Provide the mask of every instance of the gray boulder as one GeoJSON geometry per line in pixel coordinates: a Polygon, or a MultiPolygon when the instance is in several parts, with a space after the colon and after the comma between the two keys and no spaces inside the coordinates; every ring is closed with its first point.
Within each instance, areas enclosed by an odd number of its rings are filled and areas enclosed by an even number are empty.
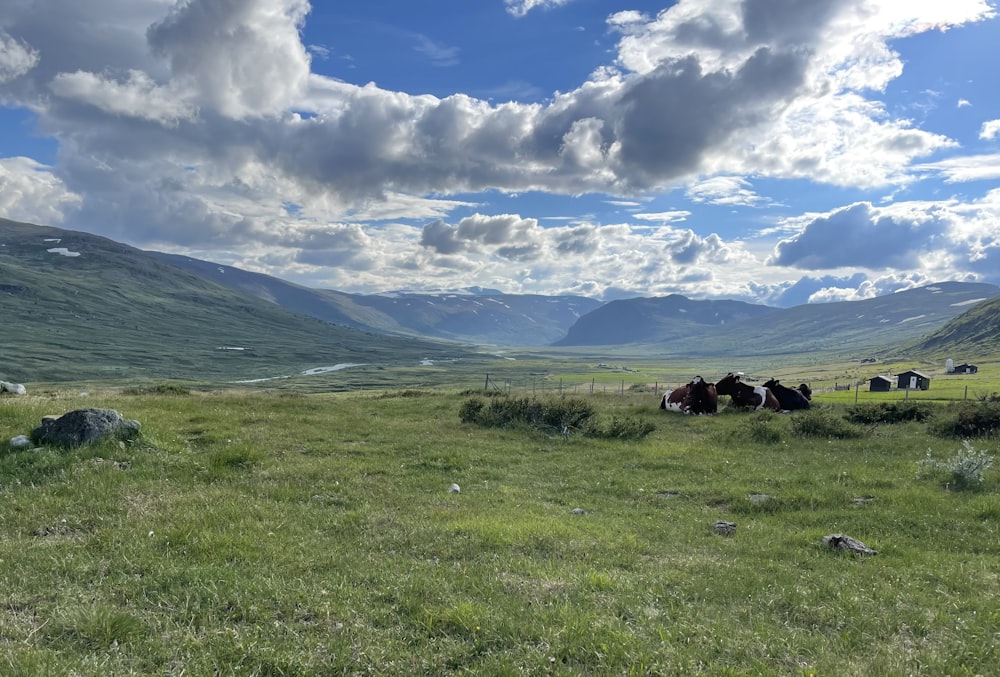
{"type": "Polygon", "coordinates": [[[72,447],[95,443],[104,439],[130,440],[138,436],[140,427],[139,421],[124,418],[116,411],[112,409],[86,408],[68,412],[57,418],[46,417],[39,427],[35,428],[31,435],[32,442],[37,445],[46,445],[72,447]]]}
{"type": "Polygon", "coordinates": [[[28,392],[23,384],[4,381],[0,380],[0,394],[5,392],[17,395],[23,395],[28,392]]]}

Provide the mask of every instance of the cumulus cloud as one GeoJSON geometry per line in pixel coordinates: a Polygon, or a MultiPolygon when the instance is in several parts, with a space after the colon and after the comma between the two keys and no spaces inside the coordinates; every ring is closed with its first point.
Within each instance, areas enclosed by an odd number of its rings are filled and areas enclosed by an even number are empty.
{"type": "Polygon", "coordinates": [[[934,212],[917,211],[907,214],[891,214],[874,208],[869,203],[858,203],[817,218],[806,224],[801,232],[791,238],[779,242],[771,259],[770,264],[815,269],[827,269],[852,266],[881,270],[912,265],[913,257],[925,248],[930,240],[938,238],[947,226],[934,212]]]}
{"type": "Polygon", "coordinates": [[[191,0],[176,5],[166,17],[152,25],[146,33],[150,46],[158,56],[168,61],[174,78],[181,84],[194,90],[200,105],[212,108],[224,116],[237,119],[277,114],[291,107],[305,88],[310,70],[310,57],[300,38],[299,31],[310,8],[308,0],[191,0]]]}
{"type": "Polygon", "coordinates": [[[27,45],[13,38],[0,30],[0,83],[12,80],[26,73],[36,65],[39,57],[38,52],[27,45]]]}
{"type": "Polygon", "coordinates": [[[190,104],[185,102],[177,91],[156,85],[145,72],[131,70],[121,79],[112,79],[81,71],[59,74],[52,80],[50,87],[54,93],[68,99],[73,99],[96,107],[112,115],[125,115],[174,126],[184,120],[192,120],[197,110],[190,104]]]}
{"type": "Polygon", "coordinates": [[[983,123],[980,131],[979,138],[984,139],[992,139],[1000,136],[1000,119],[990,120],[983,123]]]}
{"type": "Polygon", "coordinates": [[[51,169],[27,157],[14,157],[12,158],[0,158],[0,215],[13,220],[22,220],[46,225],[62,223],[68,214],[74,211],[81,202],[81,197],[73,193],[52,173],[51,169]]]}
{"type": "Polygon", "coordinates": [[[455,226],[451,226],[439,220],[424,227],[421,244],[443,254],[450,254],[460,252],[482,252],[508,259],[529,259],[537,256],[541,248],[540,240],[544,232],[535,218],[525,219],[515,215],[503,215],[489,216],[477,214],[463,219],[455,226]]]}

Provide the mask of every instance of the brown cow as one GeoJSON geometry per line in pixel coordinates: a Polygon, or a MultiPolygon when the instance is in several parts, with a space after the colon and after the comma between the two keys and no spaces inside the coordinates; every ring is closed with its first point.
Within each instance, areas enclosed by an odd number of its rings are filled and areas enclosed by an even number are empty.
{"type": "Polygon", "coordinates": [[[740,376],[730,372],[716,383],[717,395],[730,395],[731,401],[730,406],[741,408],[749,407],[758,410],[765,408],[775,411],[781,411],[782,407],[775,396],[769,389],[762,386],[751,386],[740,381],[740,376]]]}
{"type": "Polygon", "coordinates": [[[691,382],[672,391],[667,391],[661,399],[660,408],[666,410],[692,414],[713,414],[717,412],[717,394],[715,385],[707,382],[700,376],[696,376],[691,382]]]}

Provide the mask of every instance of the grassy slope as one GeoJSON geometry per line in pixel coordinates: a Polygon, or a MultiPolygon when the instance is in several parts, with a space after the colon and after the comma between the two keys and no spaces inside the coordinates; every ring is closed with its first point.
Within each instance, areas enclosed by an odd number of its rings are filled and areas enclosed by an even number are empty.
{"type": "Polygon", "coordinates": [[[273,376],[338,363],[416,364],[421,358],[455,356],[459,351],[452,346],[361,332],[307,318],[161,262],[127,246],[91,235],[3,221],[0,225],[0,311],[5,328],[0,339],[0,350],[5,357],[0,378],[21,381],[155,377],[223,379],[273,376]],[[81,254],[70,258],[46,251],[54,245],[81,254]],[[248,348],[244,351],[218,350],[220,346],[248,348]],[[61,242],[44,242],[49,237],[61,237],[61,242]]]}
{"type": "MultiPolygon", "coordinates": [[[[961,315],[943,327],[911,345],[911,349],[922,353],[954,356],[962,354],[975,356],[994,353],[1000,350],[1000,296],[977,305],[961,315]]],[[[971,359],[962,357],[960,361],[971,359]]]]}
{"type": "MultiPolygon", "coordinates": [[[[775,311],[760,320],[735,322],[704,341],[704,347],[692,347],[696,354],[717,356],[723,354],[757,356],[814,353],[818,362],[827,361],[823,355],[863,357],[874,354],[893,353],[900,355],[897,346],[907,345],[911,359],[927,355],[928,351],[912,345],[921,337],[940,328],[968,311],[962,303],[972,298],[988,298],[996,295],[998,288],[992,285],[970,285],[951,283],[942,283],[930,286],[866,300],[820,304],[809,304],[775,311]]],[[[1000,352],[999,344],[992,352],[1000,352]]]]}
{"type": "Polygon", "coordinates": [[[0,662],[8,674],[450,674],[992,674],[1000,656],[996,645],[1000,503],[995,470],[981,491],[950,493],[935,480],[915,478],[916,463],[929,448],[947,458],[959,443],[930,436],[917,424],[884,426],[855,441],[802,438],[790,434],[793,418],[727,414],[708,419],[661,414],[649,395],[595,398],[602,412],[653,419],[660,429],[642,442],[610,442],[484,429],[458,422],[461,395],[438,392],[340,396],[217,393],[179,397],[95,393],[88,398],[54,392],[0,400],[0,434],[28,431],[42,415],[86,405],[110,406],[143,423],[143,443],[70,452],[40,451],[9,453],[0,458],[5,509],[0,517],[0,574],[6,582],[0,613],[0,662]],[[860,539],[881,553],[865,561],[833,554],[820,543],[823,536],[839,531],[860,539]],[[714,535],[710,525],[719,518],[738,523],[733,538],[714,535]],[[777,434],[782,441],[762,444],[761,431],[777,434]],[[754,504],[749,494],[767,493],[773,500],[754,504]],[[452,481],[461,484],[461,494],[445,492],[452,481]]]}

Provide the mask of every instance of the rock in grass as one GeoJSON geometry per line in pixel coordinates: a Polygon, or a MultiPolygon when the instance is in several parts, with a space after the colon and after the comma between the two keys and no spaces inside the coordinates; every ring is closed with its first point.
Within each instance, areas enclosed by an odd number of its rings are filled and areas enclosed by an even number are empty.
{"type": "Polygon", "coordinates": [[[719,520],[713,523],[713,531],[718,534],[726,536],[730,536],[735,533],[736,527],[735,523],[722,520],[719,520]]]}
{"type": "Polygon", "coordinates": [[[87,408],[70,411],[57,418],[45,417],[40,425],[31,433],[31,440],[37,445],[46,445],[66,447],[74,447],[94,443],[106,438],[121,440],[129,440],[138,436],[140,425],[139,421],[123,418],[120,413],[112,409],[87,408]]]}
{"type": "Polygon", "coordinates": [[[870,548],[860,541],[851,537],[841,534],[832,534],[823,538],[823,542],[830,547],[837,550],[849,552],[863,556],[873,556],[878,554],[876,550],[870,548]]]}
{"type": "Polygon", "coordinates": [[[9,444],[10,448],[15,449],[23,449],[31,447],[32,445],[31,439],[24,435],[19,435],[10,439],[9,444]]]}
{"type": "Polygon", "coordinates": [[[0,393],[10,393],[16,395],[24,395],[28,392],[23,384],[4,381],[0,380],[0,393]]]}
{"type": "Polygon", "coordinates": [[[460,487],[457,483],[453,483],[447,489],[448,493],[460,493],[460,487]]]}

